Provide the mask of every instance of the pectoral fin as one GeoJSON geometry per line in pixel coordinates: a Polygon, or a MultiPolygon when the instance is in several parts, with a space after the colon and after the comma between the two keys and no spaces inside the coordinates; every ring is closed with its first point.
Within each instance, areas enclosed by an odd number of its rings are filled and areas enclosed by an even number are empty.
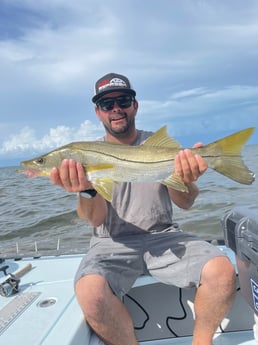
{"type": "Polygon", "coordinates": [[[174,174],[169,177],[161,182],[163,184],[170,188],[183,192],[189,192],[188,188],[185,184],[182,179],[179,175],[174,174]]]}

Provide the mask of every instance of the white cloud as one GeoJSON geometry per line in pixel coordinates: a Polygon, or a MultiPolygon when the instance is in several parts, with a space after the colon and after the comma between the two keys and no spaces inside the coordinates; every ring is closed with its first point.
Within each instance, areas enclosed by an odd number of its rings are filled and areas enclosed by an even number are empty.
{"type": "Polygon", "coordinates": [[[194,97],[202,95],[206,93],[208,91],[204,88],[198,87],[200,88],[196,88],[188,90],[184,90],[177,92],[172,95],[171,96],[171,100],[175,100],[179,99],[193,96],[194,97]]]}
{"type": "MultiPolygon", "coordinates": [[[[257,113],[257,68],[258,48],[257,1],[246,0],[244,4],[241,0],[220,1],[162,0],[162,6],[155,0],[133,0],[122,4],[116,0],[110,0],[108,4],[100,0],[78,0],[74,2],[63,0],[5,0],[0,3],[6,9],[4,17],[0,18],[0,102],[1,106],[0,137],[0,153],[22,152],[26,149],[49,149],[80,138],[90,128],[90,124],[81,123],[86,113],[94,128],[94,114],[90,100],[95,80],[105,73],[113,71],[128,75],[136,89],[140,104],[137,122],[141,128],[154,129],[168,123],[172,133],[189,135],[206,130],[210,132],[224,128],[233,129],[238,126],[251,124],[257,113]]],[[[95,131],[101,131],[101,124],[95,131]]]]}
{"type": "Polygon", "coordinates": [[[258,86],[245,86],[238,85],[220,89],[197,88],[193,89],[185,90],[172,94],[167,101],[162,100],[154,101],[143,101],[141,104],[141,113],[144,115],[149,113],[158,112],[159,114],[159,119],[163,114],[166,118],[168,112],[173,111],[174,117],[191,116],[201,116],[211,112],[224,112],[229,109],[234,108],[241,108],[242,104],[245,108],[248,104],[258,106],[258,86]]]}
{"type": "Polygon", "coordinates": [[[37,141],[36,139],[34,130],[28,127],[24,127],[20,132],[16,134],[12,134],[8,140],[4,142],[0,151],[0,153],[9,153],[15,151],[20,152],[31,148],[32,143],[37,141]]]}
{"type": "Polygon", "coordinates": [[[103,135],[103,130],[102,125],[96,125],[91,122],[87,120],[81,124],[79,128],[72,128],[65,126],[59,126],[55,128],[50,128],[49,132],[41,138],[37,138],[35,134],[35,130],[26,126],[19,131],[21,132],[11,135],[9,139],[5,141],[0,149],[0,155],[10,154],[33,153],[37,153],[50,150],[69,143],[73,141],[89,141],[94,140],[103,135]]]}
{"type": "Polygon", "coordinates": [[[145,101],[141,102],[140,113],[137,119],[140,126],[146,124],[152,130],[166,124],[170,126],[172,136],[187,136],[192,133],[203,133],[203,131],[217,132],[227,130],[236,130],[251,126],[258,126],[258,86],[238,86],[240,85],[215,90],[206,88],[200,88],[185,90],[172,94],[167,101],[145,101]]]}
{"type": "Polygon", "coordinates": [[[109,62],[116,56],[116,43],[120,30],[120,20],[113,15],[111,10],[105,6],[99,6],[98,11],[93,11],[95,4],[88,2],[86,7],[83,1],[72,6],[62,1],[55,1],[48,4],[38,0],[36,6],[34,2],[28,1],[23,3],[19,1],[13,1],[11,5],[19,5],[27,15],[26,19],[36,14],[39,18],[38,22],[34,25],[27,25],[26,21],[21,23],[21,37],[11,37],[0,41],[0,67],[1,75],[4,81],[0,87],[13,88],[14,75],[22,86],[39,89],[46,87],[60,90],[62,89],[69,90],[76,84],[78,88],[78,81],[93,73],[92,66],[100,66],[109,62]],[[63,16],[58,17],[59,10],[63,16]],[[58,18],[54,19],[56,13],[58,18]]]}
{"type": "MultiPolygon", "coordinates": [[[[205,131],[211,130],[215,133],[226,129],[234,131],[249,126],[258,126],[258,121],[257,117],[258,109],[258,87],[242,86],[233,86],[227,88],[215,90],[202,88],[198,88],[186,90],[172,94],[167,100],[141,100],[140,103],[139,113],[136,118],[138,127],[150,130],[156,130],[163,125],[168,125],[171,135],[176,136],[188,136],[192,133],[201,134],[205,131]]],[[[23,127],[20,131],[11,135],[5,140],[0,148],[0,155],[7,155],[36,154],[49,151],[60,146],[67,144],[74,141],[89,141],[94,140],[102,136],[104,132],[102,124],[86,120],[77,127],[59,125],[54,128],[50,128],[48,132],[40,137],[38,137],[37,130],[27,126],[23,127]]]]}

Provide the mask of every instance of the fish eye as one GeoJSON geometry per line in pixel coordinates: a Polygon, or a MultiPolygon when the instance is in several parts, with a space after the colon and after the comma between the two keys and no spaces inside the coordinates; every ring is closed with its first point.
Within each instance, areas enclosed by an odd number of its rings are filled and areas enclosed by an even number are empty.
{"type": "Polygon", "coordinates": [[[36,162],[37,164],[42,165],[44,163],[44,159],[45,158],[41,157],[37,159],[36,162]]]}

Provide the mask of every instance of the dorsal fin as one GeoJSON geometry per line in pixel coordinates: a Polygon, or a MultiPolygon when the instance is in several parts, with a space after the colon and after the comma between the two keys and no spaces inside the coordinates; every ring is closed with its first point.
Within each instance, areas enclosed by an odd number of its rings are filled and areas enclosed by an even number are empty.
{"type": "Polygon", "coordinates": [[[181,147],[179,143],[168,135],[167,132],[167,127],[165,126],[163,126],[145,141],[143,145],[147,146],[164,147],[170,148],[172,149],[179,148],[181,147]]]}

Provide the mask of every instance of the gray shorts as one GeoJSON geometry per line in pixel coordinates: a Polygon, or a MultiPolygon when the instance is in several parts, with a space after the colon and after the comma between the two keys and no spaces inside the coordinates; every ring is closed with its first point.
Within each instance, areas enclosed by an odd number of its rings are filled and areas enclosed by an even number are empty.
{"type": "Polygon", "coordinates": [[[165,232],[160,232],[126,236],[113,239],[109,237],[92,237],[89,251],[82,260],[75,277],[75,282],[86,275],[91,274],[98,274],[105,277],[114,293],[120,298],[128,292],[138,277],[144,274],[149,275],[166,284],[174,285],[180,287],[189,287],[198,286],[202,269],[206,262],[212,258],[225,255],[220,249],[209,243],[200,239],[193,235],[180,231],[169,231],[165,232]]]}

